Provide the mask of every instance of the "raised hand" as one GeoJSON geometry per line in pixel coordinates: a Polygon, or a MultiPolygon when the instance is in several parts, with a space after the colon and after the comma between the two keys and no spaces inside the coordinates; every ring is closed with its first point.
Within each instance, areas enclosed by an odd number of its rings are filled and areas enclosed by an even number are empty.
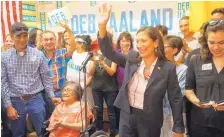
{"type": "Polygon", "coordinates": [[[67,30],[68,28],[69,30],[69,26],[63,22],[61,21],[59,21],[60,26],[61,26],[67,30]]]}
{"type": "Polygon", "coordinates": [[[182,51],[184,54],[191,52],[192,50],[188,45],[186,41],[187,40],[182,39],[183,44],[182,51]]]}
{"type": "Polygon", "coordinates": [[[58,32],[58,37],[63,37],[64,33],[65,32],[58,32]]]}
{"type": "Polygon", "coordinates": [[[108,3],[105,3],[99,7],[99,14],[98,25],[105,25],[105,27],[109,19],[112,7],[113,6],[106,4],[108,3]]]}

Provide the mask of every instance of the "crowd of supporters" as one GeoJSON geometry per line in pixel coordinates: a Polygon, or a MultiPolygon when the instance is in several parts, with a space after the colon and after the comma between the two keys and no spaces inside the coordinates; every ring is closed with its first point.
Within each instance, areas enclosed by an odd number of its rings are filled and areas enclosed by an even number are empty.
{"type": "Polygon", "coordinates": [[[179,27],[183,37],[169,35],[167,27],[162,25],[141,27],[137,32],[134,46],[134,40],[129,32],[121,32],[116,42],[110,29],[106,27],[111,11],[111,6],[105,4],[100,7],[100,15],[98,20],[99,31],[97,37],[98,48],[93,50],[93,39],[88,35],[74,35],[67,24],[60,22],[65,31],[56,34],[52,31],[35,28],[29,31],[27,26],[21,22],[17,22],[12,25],[10,34],[6,36],[1,55],[1,109],[2,133],[3,137],[24,137],[28,131],[27,121],[30,121],[38,137],[43,136],[43,124],[46,120],[50,122],[46,129],[50,137],[77,137],[86,125],[94,124],[97,131],[104,130],[104,108],[108,111],[109,131],[109,136],[114,137],[118,135],[122,137],[183,137],[184,133],[188,137],[224,137],[224,27],[224,8],[215,8],[211,14],[211,20],[202,24],[200,32],[191,32],[189,26],[190,16],[183,16],[179,21],[179,27]],[[90,52],[95,53],[86,65],[86,74],[83,70],[83,63],[88,57],[90,52]],[[85,94],[87,98],[87,110],[85,106],[85,94]]]}

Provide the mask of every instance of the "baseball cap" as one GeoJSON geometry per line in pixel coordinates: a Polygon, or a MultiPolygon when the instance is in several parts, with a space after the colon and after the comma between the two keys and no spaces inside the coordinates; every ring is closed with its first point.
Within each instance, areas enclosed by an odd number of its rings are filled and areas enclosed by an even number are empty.
{"type": "Polygon", "coordinates": [[[15,35],[18,35],[22,33],[28,33],[28,28],[24,23],[20,22],[16,22],[12,25],[11,29],[11,33],[15,35]]]}

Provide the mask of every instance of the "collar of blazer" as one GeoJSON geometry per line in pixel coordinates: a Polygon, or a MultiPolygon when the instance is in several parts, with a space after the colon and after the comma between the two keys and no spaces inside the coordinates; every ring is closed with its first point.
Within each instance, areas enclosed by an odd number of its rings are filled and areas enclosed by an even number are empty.
{"type": "MultiPolygon", "coordinates": [[[[149,77],[148,83],[146,87],[146,89],[152,84],[156,76],[157,77],[161,75],[161,73],[162,69],[163,71],[163,67],[162,67],[164,63],[164,60],[158,59],[155,66],[150,78],[149,77]]],[[[136,66],[140,66],[142,59],[139,55],[139,53],[138,52],[134,50],[130,50],[128,54],[127,55],[127,59],[129,62],[138,63],[138,65],[136,66]]],[[[136,71],[137,69],[138,67],[136,67],[136,71]]]]}
{"type": "Polygon", "coordinates": [[[158,59],[153,70],[149,79],[148,80],[147,86],[146,87],[146,91],[150,86],[150,84],[151,86],[156,77],[160,77],[161,73],[162,75],[163,68],[164,60],[158,59]]]}

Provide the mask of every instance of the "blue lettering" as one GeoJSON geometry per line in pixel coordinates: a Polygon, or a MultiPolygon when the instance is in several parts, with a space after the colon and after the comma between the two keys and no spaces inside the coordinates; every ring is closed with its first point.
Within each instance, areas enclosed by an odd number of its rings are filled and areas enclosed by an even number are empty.
{"type": "Polygon", "coordinates": [[[142,10],[141,16],[141,20],[140,27],[148,26],[148,22],[147,17],[146,10],[142,10]]]}
{"type": "Polygon", "coordinates": [[[88,33],[96,33],[95,20],[95,15],[93,14],[88,14],[88,33]]]}
{"type": "Polygon", "coordinates": [[[173,17],[173,10],[170,8],[164,8],[163,11],[163,25],[167,26],[168,28],[168,30],[172,30],[172,25],[173,27],[172,23],[173,17]],[[168,16],[168,20],[167,17],[167,12],[169,14],[168,16]],[[166,22],[169,22],[169,24],[166,24],[166,22]]]}
{"type": "Polygon", "coordinates": [[[73,65],[72,61],[69,61],[67,65],[69,68],[74,69],[74,63],[73,65]]]}
{"type": "Polygon", "coordinates": [[[56,13],[56,15],[58,22],[61,20],[59,13],[56,13]]]}
{"type": "Polygon", "coordinates": [[[80,70],[80,66],[76,65],[74,65],[74,69],[78,71],[80,70]]]}
{"type": "Polygon", "coordinates": [[[80,15],[80,33],[84,34],[88,32],[85,30],[83,30],[83,25],[87,23],[86,22],[84,19],[86,19],[86,15],[80,15]]]}
{"type": "Polygon", "coordinates": [[[51,18],[54,23],[54,24],[58,24],[58,22],[54,15],[52,15],[51,18]]]}
{"type": "Polygon", "coordinates": [[[154,26],[160,24],[160,9],[157,9],[157,16],[154,10],[151,10],[151,26],[154,26]]]}
{"type": "Polygon", "coordinates": [[[130,31],[132,32],[136,32],[137,30],[137,28],[134,28],[133,25],[133,11],[128,12],[130,13],[130,31]]]}
{"type": "Polygon", "coordinates": [[[60,14],[63,20],[66,21],[67,20],[63,12],[60,12],[60,14]]]}
{"type": "Polygon", "coordinates": [[[110,20],[108,21],[110,21],[110,25],[109,25],[112,30],[113,28],[114,32],[118,32],[117,29],[116,21],[115,14],[114,12],[111,12],[110,20]]]}
{"type": "Polygon", "coordinates": [[[69,61],[67,65],[67,67],[68,67],[74,70],[79,71],[80,67],[79,65],[76,65],[71,62],[73,61],[69,61]]]}
{"type": "Polygon", "coordinates": [[[73,15],[71,21],[71,27],[73,34],[78,34],[79,33],[78,26],[79,26],[78,21],[78,16],[77,15],[73,15]]]}
{"type": "Polygon", "coordinates": [[[128,31],[128,27],[127,22],[126,15],[125,11],[122,11],[121,14],[120,27],[119,31],[122,32],[123,29],[125,29],[125,31],[128,31]]]}

